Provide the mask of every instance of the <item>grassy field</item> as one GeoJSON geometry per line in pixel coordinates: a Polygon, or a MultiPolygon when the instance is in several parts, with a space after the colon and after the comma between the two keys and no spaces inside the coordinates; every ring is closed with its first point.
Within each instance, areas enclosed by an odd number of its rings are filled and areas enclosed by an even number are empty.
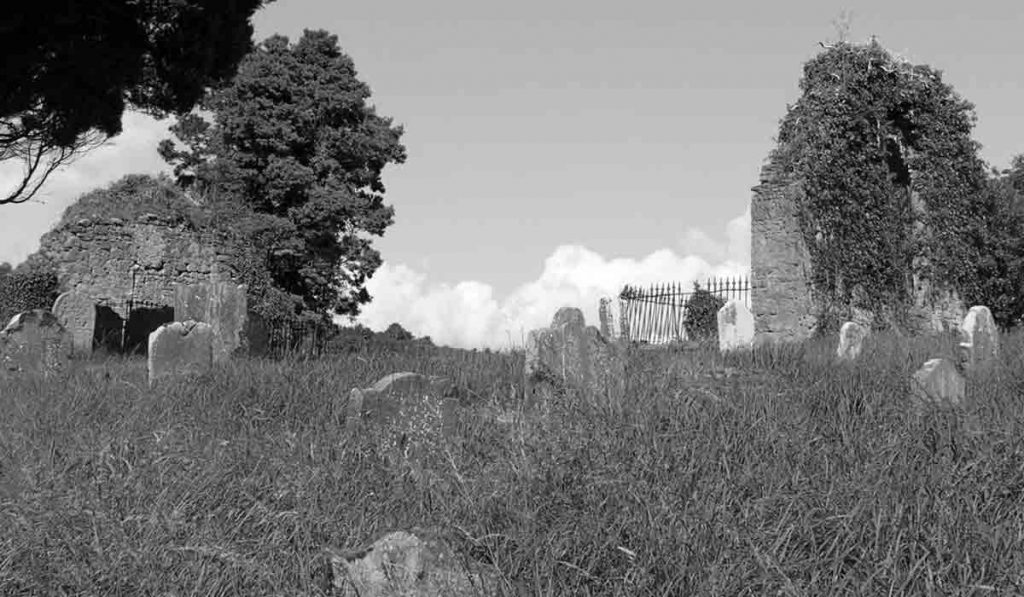
{"type": "Polygon", "coordinates": [[[595,406],[586,396],[565,395],[543,421],[497,426],[489,414],[521,402],[522,356],[473,353],[366,354],[321,361],[235,361],[198,380],[147,388],[144,360],[79,362],[67,380],[17,380],[0,386],[0,595],[317,595],[317,565],[323,547],[357,548],[392,530],[435,525],[444,528],[460,553],[496,568],[511,593],[533,595],[1024,595],[1024,335],[1004,337],[1003,365],[989,377],[968,383],[968,398],[984,432],[967,433],[954,415],[912,416],[906,402],[910,374],[930,356],[953,356],[952,341],[871,338],[856,366],[833,367],[831,342],[761,350],[745,356],[637,350],[631,355],[627,403],[595,406]],[[336,405],[351,389],[403,369],[456,378],[466,413],[459,435],[426,458],[427,476],[389,468],[366,437],[347,438],[336,405]]]}

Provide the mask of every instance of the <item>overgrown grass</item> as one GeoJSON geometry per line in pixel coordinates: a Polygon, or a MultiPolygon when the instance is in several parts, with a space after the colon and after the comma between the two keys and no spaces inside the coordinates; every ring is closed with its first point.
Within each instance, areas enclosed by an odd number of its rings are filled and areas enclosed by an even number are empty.
{"type": "Polygon", "coordinates": [[[968,384],[968,401],[984,433],[967,433],[952,414],[915,418],[905,404],[910,374],[927,358],[953,355],[953,342],[871,338],[856,366],[833,367],[831,342],[764,349],[747,356],[641,351],[631,357],[628,401],[619,408],[598,407],[582,396],[564,395],[547,418],[499,426],[487,412],[515,407],[521,399],[522,356],[472,354],[358,355],[339,361],[284,362],[236,361],[201,379],[146,387],[145,362],[129,360],[82,364],[64,381],[17,380],[0,388],[0,595],[317,595],[316,564],[322,547],[356,548],[392,530],[435,525],[444,528],[461,553],[498,569],[510,593],[533,595],[738,595],[1021,594],[1024,585],[1024,336],[1004,337],[1003,366],[991,377],[968,384]],[[457,438],[426,460],[431,474],[418,477],[387,465],[367,437],[347,438],[337,405],[350,390],[401,369],[447,375],[460,382],[466,415],[457,438]]]}

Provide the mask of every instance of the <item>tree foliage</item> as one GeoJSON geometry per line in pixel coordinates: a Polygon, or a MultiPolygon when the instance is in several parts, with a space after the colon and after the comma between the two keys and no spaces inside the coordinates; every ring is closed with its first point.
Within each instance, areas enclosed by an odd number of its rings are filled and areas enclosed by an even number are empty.
{"type": "Polygon", "coordinates": [[[799,182],[798,200],[800,225],[812,260],[812,286],[823,304],[879,309],[894,307],[894,324],[913,298],[913,275],[930,281],[936,290],[953,289],[972,304],[991,304],[995,289],[974,266],[995,251],[1000,223],[996,214],[1003,204],[992,199],[977,144],[970,136],[975,120],[974,107],[943,82],[939,70],[899,60],[874,40],[867,44],[837,43],[806,62],[800,84],[801,96],[782,119],[775,158],[787,175],[799,182]],[[978,216],[987,208],[988,217],[978,216]]]}
{"type": "Polygon", "coordinates": [[[0,276],[0,330],[15,315],[21,312],[37,308],[50,309],[58,295],[58,281],[56,272],[50,269],[21,267],[0,276]]]}
{"type": "Polygon", "coordinates": [[[266,266],[273,286],[300,301],[304,309],[320,313],[357,314],[360,305],[370,300],[363,283],[382,263],[368,236],[380,236],[393,220],[393,209],[383,203],[382,171],[388,163],[403,163],[407,154],[399,139],[403,131],[369,105],[370,88],[358,79],[353,61],[339,49],[337,37],[325,31],[306,31],[295,45],[283,36],[271,36],[241,61],[236,77],[228,84],[211,91],[200,105],[214,116],[211,123],[195,113],[179,118],[171,130],[185,147],[166,139],[158,150],[173,167],[178,183],[215,202],[237,202],[247,207],[254,232],[260,236],[256,258],[266,266]]]}
{"type": "Polygon", "coordinates": [[[250,16],[269,0],[240,0],[232,2],[211,2],[204,0],[106,0],[94,3],[40,0],[22,4],[0,17],[0,53],[4,58],[0,90],[0,161],[19,159],[24,161],[24,178],[14,190],[0,197],[0,204],[22,202],[31,198],[54,169],[121,131],[121,116],[129,106],[158,117],[190,110],[209,86],[233,75],[238,62],[252,48],[250,16]]]}

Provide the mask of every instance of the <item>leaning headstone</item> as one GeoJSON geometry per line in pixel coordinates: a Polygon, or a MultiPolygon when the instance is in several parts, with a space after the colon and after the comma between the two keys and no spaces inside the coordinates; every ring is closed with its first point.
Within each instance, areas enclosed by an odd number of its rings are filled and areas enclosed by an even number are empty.
{"type": "Polygon", "coordinates": [[[71,334],[50,311],[43,309],[36,309],[16,314],[0,333],[0,369],[7,371],[19,371],[46,374],[59,373],[65,371],[71,358],[73,349],[73,340],[71,334]]]}
{"type": "Polygon", "coordinates": [[[446,378],[409,372],[401,372],[387,375],[369,388],[351,390],[344,407],[345,424],[347,433],[354,434],[368,427],[373,427],[373,436],[379,440],[382,455],[394,465],[402,463],[409,464],[418,472],[427,459],[442,452],[444,440],[455,437],[458,413],[458,401],[453,397],[454,385],[446,378]]]}
{"type": "Polygon", "coordinates": [[[485,566],[459,557],[436,529],[413,528],[411,532],[399,531],[387,534],[367,547],[350,551],[340,551],[329,548],[324,550],[326,557],[325,574],[320,581],[320,588],[324,593],[344,597],[388,597],[395,596],[426,597],[463,597],[501,594],[497,573],[485,566]]]}
{"type": "Polygon", "coordinates": [[[212,369],[213,357],[213,329],[209,324],[191,321],[164,324],[149,335],[148,354],[149,381],[151,385],[160,378],[189,375],[201,375],[212,369]]]}
{"type": "Polygon", "coordinates": [[[725,352],[752,348],[754,339],[754,321],[752,313],[743,302],[733,299],[727,302],[717,313],[719,347],[721,352],[725,352]]]}
{"type": "Polygon", "coordinates": [[[557,311],[550,327],[530,331],[527,339],[524,381],[527,403],[534,404],[544,404],[561,389],[574,388],[581,391],[587,396],[620,404],[625,395],[625,358],[621,347],[607,339],[594,326],[586,326],[582,312],[578,308],[564,307],[557,311]]]}
{"type": "Polygon", "coordinates": [[[974,371],[988,367],[995,363],[999,354],[999,343],[998,330],[989,309],[984,306],[975,306],[970,309],[965,317],[961,326],[961,335],[963,339],[960,346],[964,358],[967,371],[974,371]]]}
{"type": "Polygon", "coordinates": [[[73,350],[76,354],[91,355],[95,329],[96,311],[95,301],[83,292],[72,290],[61,294],[55,300],[51,310],[53,314],[72,335],[73,350]]]}
{"type": "Polygon", "coordinates": [[[190,285],[175,285],[174,302],[174,316],[176,321],[192,320],[208,323],[213,329],[214,334],[213,347],[214,362],[219,362],[227,359],[237,350],[241,348],[246,329],[247,309],[247,291],[246,286],[227,281],[214,280],[190,285]]]}
{"type": "Polygon", "coordinates": [[[866,327],[858,323],[852,321],[848,321],[841,327],[839,335],[839,343],[837,349],[837,355],[840,360],[847,361],[853,361],[858,357],[862,349],[863,340],[868,336],[868,331],[866,327]]]}
{"type": "Polygon", "coordinates": [[[949,409],[958,409],[965,406],[965,380],[952,361],[942,358],[937,358],[926,361],[920,369],[913,374],[911,381],[911,401],[915,411],[920,412],[930,408],[949,409]]]}

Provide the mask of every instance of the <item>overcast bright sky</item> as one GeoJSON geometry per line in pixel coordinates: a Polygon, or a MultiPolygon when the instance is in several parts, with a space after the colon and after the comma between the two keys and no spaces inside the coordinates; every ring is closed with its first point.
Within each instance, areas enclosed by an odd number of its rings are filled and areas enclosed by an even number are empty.
{"type": "MultiPolygon", "coordinates": [[[[1024,149],[1024,35],[1024,5],[1018,1],[870,0],[845,3],[801,0],[687,3],[676,1],[525,0],[498,3],[475,0],[336,2],[332,0],[279,0],[255,15],[257,41],[279,32],[296,41],[304,28],[322,28],[338,35],[342,49],[354,59],[360,78],[370,85],[378,111],[404,125],[408,163],[385,170],[386,198],[396,209],[396,222],[377,243],[386,264],[368,284],[374,299],[360,320],[376,330],[396,321],[417,335],[429,335],[438,343],[470,347],[519,345],[530,328],[546,325],[559,305],[577,305],[595,325],[599,297],[617,293],[624,283],[681,282],[748,271],[750,193],[788,103],[796,101],[802,64],[821,49],[817,43],[837,38],[833,23],[844,9],[852,14],[849,39],[863,41],[873,34],[893,52],[944,71],[944,79],[976,106],[983,159],[1001,168],[1024,149]]],[[[122,136],[50,179],[38,202],[0,208],[0,261],[19,262],[38,247],[38,238],[80,194],[131,173],[166,170],[154,148],[170,124],[128,113],[122,136]]],[[[4,189],[12,182],[10,163],[0,173],[4,189]]]]}

